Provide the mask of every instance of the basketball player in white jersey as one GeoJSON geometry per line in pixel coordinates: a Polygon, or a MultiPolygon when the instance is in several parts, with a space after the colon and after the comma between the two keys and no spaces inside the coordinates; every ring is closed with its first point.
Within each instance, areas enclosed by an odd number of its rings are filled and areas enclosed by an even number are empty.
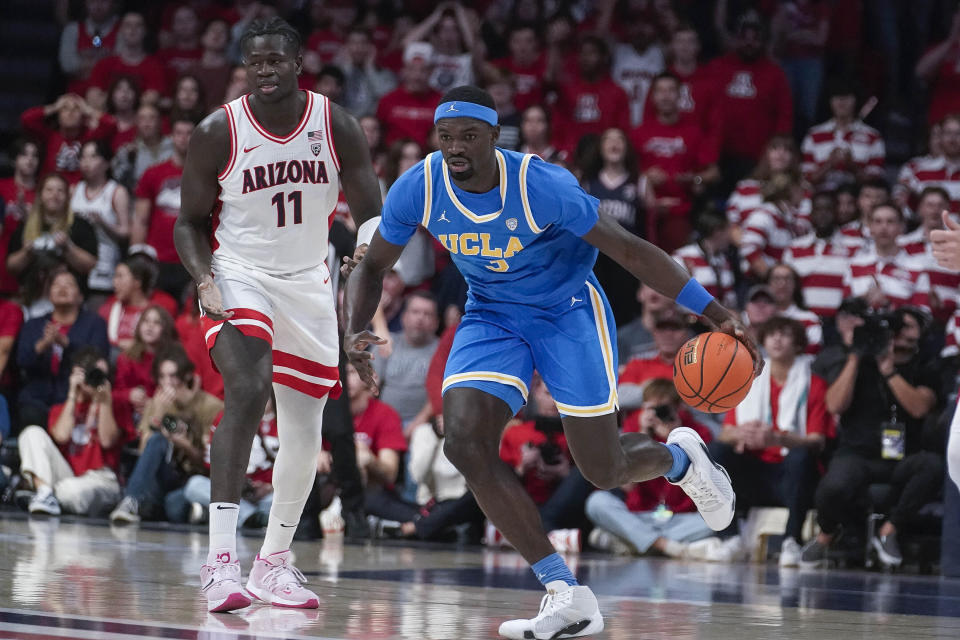
{"type": "Polygon", "coordinates": [[[364,136],[356,120],[322,95],[297,89],[302,64],[300,35],[281,18],[252,22],[241,39],[241,54],[253,92],[221,107],[200,124],[192,136],[184,170],[181,209],[173,235],[181,260],[197,284],[208,348],[225,381],[225,412],[211,443],[210,545],[207,562],[199,573],[210,612],[222,612],[249,606],[251,596],[279,607],[318,608],[318,596],[303,586],[304,576],[291,564],[289,547],[313,482],[321,440],[321,418],[328,393],[339,393],[337,320],[326,259],[329,227],[341,184],[352,214],[358,225],[379,214],[382,200],[364,136]],[[237,510],[253,438],[273,384],[280,445],[273,472],[274,498],[264,542],[243,589],[236,549],[237,510]]]}

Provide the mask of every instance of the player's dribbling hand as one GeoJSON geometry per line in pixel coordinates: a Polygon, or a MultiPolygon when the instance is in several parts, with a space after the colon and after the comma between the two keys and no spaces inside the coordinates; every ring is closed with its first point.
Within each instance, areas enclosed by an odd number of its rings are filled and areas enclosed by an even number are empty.
{"type": "Polygon", "coordinates": [[[746,347],[752,358],[754,363],[754,377],[758,377],[763,370],[765,363],[764,359],[760,356],[760,350],[753,337],[739,319],[732,315],[729,319],[723,322],[719,330],[736,338],[746,347]]]}
{"type": "Polygon", "coordinates": [[[234,315],[233,311],[228,311],[223,308],[222,294],[211,276],[207,276],[204,280],[197,285],[198,296],[200,304],[205,314],[212,320],[217,321],[228,319],[234,315]]]}
{"type": "Polygon", "coordinates": [[[366,386],[377,395],[379,391],[376,376],[372,364],[373,354],[365,349],[370,345],[378,345],[383,344],[387,341],[369,331],[365,330],[358,333],[345,335],[343,346],[349,360],[366,386]]]}

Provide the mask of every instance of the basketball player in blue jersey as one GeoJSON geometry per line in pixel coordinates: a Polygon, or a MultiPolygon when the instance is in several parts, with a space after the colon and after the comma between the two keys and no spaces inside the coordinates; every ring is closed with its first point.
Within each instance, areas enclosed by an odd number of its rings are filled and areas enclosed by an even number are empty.
{"type": "Polygon", "coordinates": [[[760,366],[757,350],[735,318],[662,250],[630,234],[606,215],[598,215],[598,200],[584,192],[570,172],[534,157],[496,148],[499,130],[492,97],[481,89],[467,85],[450,90],[434,113],[440,149],[401,176],[390,190],[366,253],[347,281],[345,350],[366,384],[376,388],[368,345],[383,341],[366,330],[380,299],[383,278],[420,224],[447,248],[469,285],[468,303],[446,366],[444,385],[445,453],[462,473],[487,516],[532,566],[548,593],[536,618],[503,622],[499,634],[516,639],[566,638],[598,633],[604,626],[593,591],[579,584],[544,534],[536,507],[511,469],[498,458],[503,427],[525,402],[534,368],[539,372],[559,407],[569,448],[584,477],[603,490],[662,476],[684,488],[712,529],[723,530],[734,516],[734,494],[725,470],[711,460],[700,438],[688,427],[674,430],[665,446],[640,433],[619,434],[617,416],[617,361],[615,327],[609,305],[591,270],[600,250],[653,288],[738,335],[760,366]]]}

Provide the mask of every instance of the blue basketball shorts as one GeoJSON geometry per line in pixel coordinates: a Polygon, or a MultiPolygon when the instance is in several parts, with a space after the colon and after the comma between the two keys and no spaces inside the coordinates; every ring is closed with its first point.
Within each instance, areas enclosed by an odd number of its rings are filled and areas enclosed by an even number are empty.
{"type": "Polygon", "coordinates": [[[611,309],[600,286],[591,277],[578,294],[549,310],[512,303],[471,302],[459,327],[446,365],[443,392],[459,387],[475,388],[501,398],[515,414],[526,403],[534,369],[539,373],[553,397],[561,414],[577,417],[601,416],[617,410],[617,368],[616,327],[611,309]]]}

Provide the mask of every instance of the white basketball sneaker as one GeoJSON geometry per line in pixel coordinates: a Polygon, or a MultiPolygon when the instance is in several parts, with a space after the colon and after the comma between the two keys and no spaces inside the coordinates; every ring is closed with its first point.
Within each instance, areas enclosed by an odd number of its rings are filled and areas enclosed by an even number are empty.
{"type": "Polygon", "coordinates": [[[570,586],[560,580],[547,584],[548,593],[543,597],[538,615],[532,619],[521,619],[504,622],[499,629],[499,635],[514,640],[557,640],[599,633],[604,629],[603,619],[599,611],[597,600],[590,588],[585,586],[570,586]]]}
{"type": "Polygon", "coordinates": [[[293,566],[290,550],[270,554],[265,558],[257,556],[250,573],[246,586],[247,592],[260,600],[276,606],[294,608],[315,609],[319,607],[319,597],[301,584],[307,581],[305,576],[293,566]]]}
{"type": "Polygon", "coordinates": [[[200,576],[202,591],[207,599],[209,612],[218,613],[244,608],[250,605],[251,601],[247,596],[240,582],[241,570],[239,563],[227,550],[217,554],[215,560],[201,566],[200,576]]]}
{"type": "Polygon", "coordinates": [[[667,439],[667,444],[676,444],[686,452],[690,460],[689,468],[682,478],[673,484],[679,485],[693,501],[707,525],[716,531],[723,531],[733,520],[735,509],[735,496],[728,473],[722,466],[714,462],[709,454],[705,444],[695,430],[687,427],[679,427],[671,431],[667,439]]]}

